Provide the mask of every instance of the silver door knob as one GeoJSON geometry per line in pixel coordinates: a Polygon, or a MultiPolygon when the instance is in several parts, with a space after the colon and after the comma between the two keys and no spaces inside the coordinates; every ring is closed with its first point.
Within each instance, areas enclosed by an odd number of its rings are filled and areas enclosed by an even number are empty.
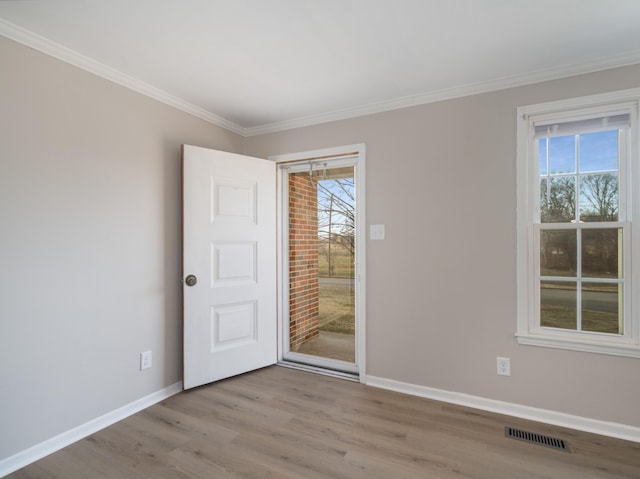
{"type": "Polygon", "coordinates": [[[185,280],[186,285],[191,287],[192,286],[196,285],[197,281],[197,277],[194,275],[188,275],[185,280]]]}

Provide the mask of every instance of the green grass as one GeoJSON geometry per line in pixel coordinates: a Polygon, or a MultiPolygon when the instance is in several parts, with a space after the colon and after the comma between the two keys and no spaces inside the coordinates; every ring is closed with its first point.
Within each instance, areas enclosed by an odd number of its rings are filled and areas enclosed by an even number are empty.
{"type": "Polygon", "coordinates": [[[347,334],[355,334],[355,312],[354,302],[355,298],[353,289],[349,287],[326,285],[320,285],[319,290],[319,322],[321,331],[326,331],[347,334]]]}
{"type": "Polygon", "coordinates": [[[329,264],[327,256],[328,248],[326,244],[322,244],[319,246],[318,265],[318,272],[319,276],[326,276],[352,278],[354,277],[354,257],[347,249],[337,245],[331,245],[331,260],[333,268],[331,275],[329,271],[329,264]]]}
{"type": "MultiPolygon", "coordinates": [[[[319,322],[321,331],[335,332],[346,334],[355,334],[355,297],[353,288],[344,286],[328,285],[319,285],[319,322]]],[[[332,272],[329,271],[328,252],[328,243],[320,243],[318,258],[318,275],[322,277],[354,278],[355,273],[354,262],[354,256],[345,248],[335,244],[331,244],[331,256],[332,272]]]]}
{"type": "MultiPolygon", "coordinates": [[[[542,305],[541,310],[541,326],[571,330],[575,331],[577,325],[575,308],[547,305],[542,305]]],[[[583,310],[582,315],[582,330],[587,331],[604,333],[619,334],[618,325],[618,318],[617,314],[591,310],[583,310]]]]}
{"type": "Polygon", "coordinates": [[[355,329],[354,314],[346,314],[341,316],[334,320],[327,323],[320,328],[321,331],[333,332],[345,334],[355,334],[355,329]]]}

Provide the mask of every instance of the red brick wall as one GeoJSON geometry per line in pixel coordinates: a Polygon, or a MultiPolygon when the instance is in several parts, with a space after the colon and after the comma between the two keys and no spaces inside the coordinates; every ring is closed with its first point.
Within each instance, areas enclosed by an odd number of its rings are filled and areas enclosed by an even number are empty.
{"type": "Polygon", "coordinates": [[[319,336],[318,305],[318,242],[317,219],[317,188],[315,179],[311,179],[307,173],[289,174],[289,274],[290,282],[289,286],[290,316],[290,350],[295,352],[305,342],[319,336]]]}

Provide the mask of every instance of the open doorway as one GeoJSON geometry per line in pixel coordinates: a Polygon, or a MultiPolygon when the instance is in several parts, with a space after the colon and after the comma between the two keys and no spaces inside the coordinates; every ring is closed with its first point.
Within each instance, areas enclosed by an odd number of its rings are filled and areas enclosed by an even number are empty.
{"type": "Polygon", "coordinates": [[[289,198],[289,345],[290,351],[319,357],[355,363],[355,203],[354,166],[330,168],[322,163],[314,175],[313,170],[289,174],[288,188],[289,198]]]}
{"type": "Polygon", "coordinates": [[[282,349],[281,360],[363,377],[364,353],[364,237],[361,233],[364,201],[364,153],[362,144],[357,149],[329,154],[327,150],[296,155],[287,155],[280,166],[281,217],[280,221],[281,241],[281,341],[282,349]]]}

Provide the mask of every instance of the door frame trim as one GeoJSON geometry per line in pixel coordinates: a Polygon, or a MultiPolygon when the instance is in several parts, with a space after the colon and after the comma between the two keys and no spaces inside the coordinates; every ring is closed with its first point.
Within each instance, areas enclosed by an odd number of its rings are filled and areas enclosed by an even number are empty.
{"type": "MultiPolygon", "coordinates": [[[[366,148],[364,143],[271,156],[267,158],[277,163],[292,163],[317,162],[318,164],[331,161],[334,165],[341,159],[356,160],[355,164],[356,206],[355,210],[356,234],[355,240],[356,250],[356,275],[355,279],[356,297],[356,311],[355,364],[360,382],[365,383],[366,373],[366,261],[366,148]]],[[[288,306],[289,302],[288,271],[288,235],[283,234],[287,225],[284,224],[285,210],[288,204],[288,196],[283,187],[286,171],[282,168],[278,168],[276,185],[277,193],[277,249],[278,315],[278,362],[284,361],[284,351],[288,350],[288,306]]]]}

